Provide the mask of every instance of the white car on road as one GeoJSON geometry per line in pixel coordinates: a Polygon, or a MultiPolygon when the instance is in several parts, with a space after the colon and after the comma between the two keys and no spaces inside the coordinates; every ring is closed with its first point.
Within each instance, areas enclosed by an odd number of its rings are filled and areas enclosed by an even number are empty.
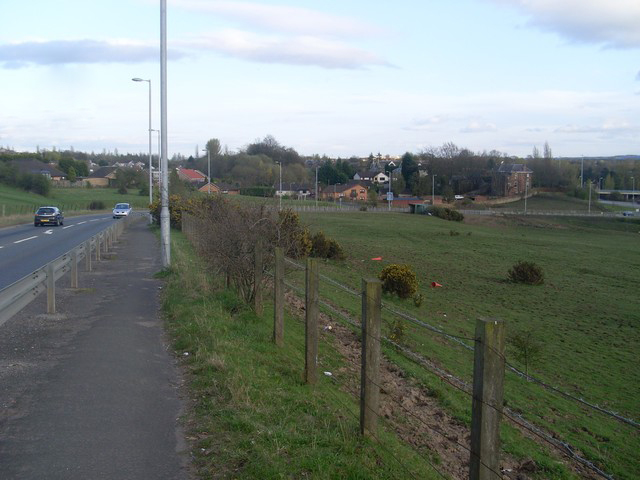
{"type": "Polygon", "coordinates": [[[113,218],[119,218],[126,217],[130,214],[131,210],[130,204],[128,203],[117,203],[113,210],[113,218]]]}

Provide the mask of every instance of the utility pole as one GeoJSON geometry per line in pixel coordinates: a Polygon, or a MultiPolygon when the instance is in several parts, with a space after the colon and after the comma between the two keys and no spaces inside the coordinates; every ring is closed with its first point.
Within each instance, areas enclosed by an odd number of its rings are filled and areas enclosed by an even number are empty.
{"type": "Polygon", "coordinates": [[[167,55],[166,26],[167,22],[166,15],[166,0],[161,0],[160,4],[161,8],[160,16],[161,64],[161,158],[162,173],[161,196],[161,211],[160,215],[161,223],[161,248],[162,266],[166,269],[171,266],[170,245],[170,225],[169,202],[168,187],[169,189],[168,174],[168,160],[167,149],[168,145],[167,132],[167,55]]]}

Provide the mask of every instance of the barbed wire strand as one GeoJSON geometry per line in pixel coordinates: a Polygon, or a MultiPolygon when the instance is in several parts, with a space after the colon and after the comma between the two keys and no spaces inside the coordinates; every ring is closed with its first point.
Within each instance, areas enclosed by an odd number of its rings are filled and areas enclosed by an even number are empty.
{"type": "MultiPolygon", "coordinates": [[[[533,382],[566,398],[572,400],[601,413],[612,417],[635,428],[640,428],[640,423],[633,419],[625,417],[614,411],[609,410],[594,403],[566,392],[548,383],[527,374],[521,371],[509,363],[504,356],[490,346],[488,347],[504,359],[509,370],[521,377],[533,382]]],[[[439,328],[417,319],[406,313],[399,311],[388,304],[382,301],[382,307],[394,314],[410,322],[439,334],[460,345],[467,350],[473,351],[474,347],[464,342],[463,340],[472,341],[478,341],[478,339],[450,334],[439,328]]],[[[319,275],[326,281],[354,295],[360,295],[350,288],[324,275],[319,275]]],[[[305,268],[290,260],[288,261],[300,268],[305,268]]]]}
{"type": "MultiPolygon", "coordinates": [[[[445,435],[429,425],[422,419],[412,412],[398,401],[390,396],[387,396],[404,411],[417,420],[430,430],[436,433],[451,443],[460,447],[466,451],[472,456],[479,458],[477,454],[472,451],[471,448],[461,443],[456,440],[452,440],[445,435]]],[[[480,459],[480,464],[501,478],[503,478],[501,473],[497,472],[487,465],[480,459]]],[[[378,388],[381,390],[385,390],[383,386],[374,381],[368,376],[364,377],[378,388]]],[[[376,416],[380,417],[379,412],[373,412],[376,416]]]]}
{"type": "MultiPolygon", "coordinates": [[[[378,445],[379,445],[391,456],[410,474],[413,479],[417,478],[402,461],[389,450],[380,440],[374,432],[370,432],[378,445]]],[[[335,383],[340,385],[347,390],[347,392],[359,399],[359,393],[348,387],[345,383],[341,382],[333,375],[329,378],[335,383]]],[[[420,457],[424,459],[431,468],[443,478],[446,479],[448,478],[441,472],[438,469],[428,458],[420,457]]],[[[330,390],[328,391],[345,407],[349,408],[336,393],[335,393],[330,390]]],[[[356,417],[359,425],[360,419],[361,418],[356,417]]],[[[355,416],[357,415],[353,412],[351,412],[355,416]]]]}
{"type": "MultiPolygon", "coordinates": [[[[448,384],[469,396],[472,396],[472,387],[462,380],[440,368],[432,364],[420,355],[394,341],[383,336],[380,338],[404,353],[408,356],[408,357],[431,371],[448,384]]],[[[587,460],[575,453],[566,442],[563,442],[552,437],[520,417],[527,424],[520,423],[512,419],[518,425],[543,439],[562,452],[591,469],[596,473],[608,479],[612,479],[612,477],[587,460]],[[527,428],[528,424],[532,428],[527,428]]],[[[328,303],[320,300],[321,304],[345,320],[351,325],[358,328],[361,326],[328,303]]],[[[295,291],[304,294],[304,292],[293,286],[289,286],[295,291]]],[[[496,409],[496,407],[481,400],[478,400],[492,408],[496,409]]]]}

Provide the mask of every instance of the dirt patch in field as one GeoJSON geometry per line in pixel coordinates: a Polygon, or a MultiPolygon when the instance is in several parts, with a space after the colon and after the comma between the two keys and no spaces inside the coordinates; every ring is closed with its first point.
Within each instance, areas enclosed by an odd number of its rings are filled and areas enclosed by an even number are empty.
{"type": "MultiPolygon", "coordinates": [[[[397,435],[436,465],[438,471],[457,479],[468,478],[468,473],[470,454],[470,428],[454,418],[440,406],[437,399],[426,389],[418,385],[399,368],[383,356],[380,369],[381,379],[380,414],[397,435]]],[[[331,343],[345,359],[345,366],[336,372],[332,372],[344,390],[357,396],[360,388],[361,348],[360,339],[352,330],[337,322],[329,315],[320,312],[319,319],[321,335],[328,339],[332,339],[331,343]]],[[[502,452],[499,472],[502,479],[526,480],[540,473],[535,462],[530,459],[518,460],[502,452]]],[[[304,318],[305,305],[304,300],[289,292],[286,296],[286,301],[291,312],[300,317],[304,318]]],[[[567,465],[583,478],[598,478],[579,466],[567,465]]],[[[537,440],[536,436],[526,435],[530,438],[537,440]]]]}

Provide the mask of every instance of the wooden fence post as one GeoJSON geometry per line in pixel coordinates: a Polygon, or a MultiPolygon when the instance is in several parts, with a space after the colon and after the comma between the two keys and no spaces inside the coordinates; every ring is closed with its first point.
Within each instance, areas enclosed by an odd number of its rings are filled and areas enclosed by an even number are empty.
{"type": "Polygon", "coordinates": [[[55,293],[55,281],[54,268],[52,263],[49,263],[47,267],[47,314],[53,314],[56,312],[55,293]]]}
{"type": "Polygon", "coordinates": [[[78,288],[78,255],[77,250],[78,249],[74,248],[71,253],[71,288],[78,288]]]}
{"type": "Polygon", "coordinates": [[[305,278],[305,314],[305,382],[312,385],[317,382],[317,367],[318,345],[318,316],[319,310],[318,305],[319,271],[316,258],[307,258],[305,278]]]}
{"type": "Polygon", "coordinates": [[[263,311],[262,296],[263,265],[263,250],[262,245],[259,241],[255,246],[254,256],[255,260],[254,285],[254,310],[257,315],[261,315],[263,311]]]}
{"type": "Polygon", "coordinates": [[[480,319],[476,321],[475,340],[471,435],[471,451],[469,475],[470,480],[492,480],[501,478],[499,469],[500,453],[500,423],[503,406],[503,395],[505,360],[504,354],[505,344],[505,330],[503,321],[492,319],[480,319]]]}
{"type": "Polygon", "coordinates": [[[101,259],[101,257],[100,253],[101,249],[100,234],[99,234],[95,236],[96,240],[96,260],[98,263],[101,259]]]}
{"type": "Polygon", "coordinates": [[[89,272],[92,268],[91,263],[91,240],[88,240],[84,242],[85,255],[85,271],[89,272]]]}
{"type": "Polygon", "coordinates": [[[274,343],[278,346],[283,346],[284,316],[284,253],[282,247],[275,247],[275,268],[274,291],[274,326],[273,337],[274,343]]]}
{"type": "Polygon", "coordinates": [[[362,329],[361,382],[360,417],[360,426],[361,434],[365,436],[375,436],[378,418],[380,391],[380,371],[379,373],[381,347],[380,343],[381,329],[381,282],[377,279],[362,279],[362,329]]]}

